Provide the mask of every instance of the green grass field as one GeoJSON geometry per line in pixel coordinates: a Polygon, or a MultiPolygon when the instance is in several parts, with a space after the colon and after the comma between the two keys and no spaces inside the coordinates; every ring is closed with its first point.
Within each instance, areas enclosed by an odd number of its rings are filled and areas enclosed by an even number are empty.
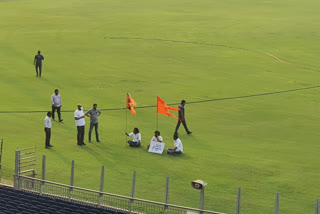
{"type": "MultiPolygon", "coordinates": [[[[214,99],[243,96],[319,86],[319,2],[310,0],[303,2],[296,0],[243,1],[229,0],[224,1],[202,0],[197,1],[161,0],[121,0],[55,0],[0,0],[0,111],[50,111],[50,99],[55,87],[60,90],[63,104],[62,111],[75,110],[78,103],[82,103],[87,110],[96,102],[101,109],[124,108],[127,91],[131,94],[138,106],[156,105],[156,97],[160,96],[166,103],[178,103],[182,99],[192,102],[214,99]],[[44,56],[43,78],[36,78],[32,60],[39,49],[44,56]],[[285,61],[281,62],[268,54],[285,61]]],[[[98,190],[101,166],[106,166],[105,192],[130,196],[132,173],[135,169],[137,173],[136,197],[163,202],[166,176],[170,176],[170,188],[169,203],[198,208],[199,202],[199,192],[191,188],[190,181],[200,178],[208,183],[205,193],[205,209],[228,213],[236,213],[237,187],[242,187],[242,214],[273,213],[275,193],[280,192],[280,213],[314,213],[315,201],[319,196],[319,87],[269,95],[186,104],[186,118],[192,135],[187,135],[181,126],[179,134],[184,146],[184,154],[178,157],[146,153],[146,147],[157,126],[156,108],[137,108],[135,116],[128,114],[128,131],[138,126],[142,135],[142,148],[131,148],[125,146],[126,110],[103,111],[100,120],[100,130],[101,144],[94,143],[81,148],[76,145],[76,128],[72,112],[62,112],[64,123],[53,122],[52,139],[53,148],[47,151],[44,147],[43,121],[46,113],[0,113],[0,137],[5,140],[1,182],[12,183],[14,168],[14,152],[17,147],[24,148],[37,145],[39,160],[43,154],[47,155],[47,180],[69,184],[71,160],[75,160],[75,186],[98,190]]],[[[168,149],[173,145],[172,135],[177,121],[164,115],[159,115],[159,129],[168,149]]],[[[89,120],[86,119],[86,144],[89,120]]],[[[41,173],[40,160],[37,169],[41,173]]]]}

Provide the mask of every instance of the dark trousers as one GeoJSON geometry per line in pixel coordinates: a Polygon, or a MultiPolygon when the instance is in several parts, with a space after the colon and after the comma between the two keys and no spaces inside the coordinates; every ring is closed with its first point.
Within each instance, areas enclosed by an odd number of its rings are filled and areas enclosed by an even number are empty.
{"type": "Polygon", "coordinates": [[[128,140],[130,141],[127,141],[131,148],[132,147],[139,147],[140,145],[140,143],[135,142],[128,140]]]}
{"type": "Polygon", "coordinates": [[[171,152],[174,150],[170,148],[168,150],[167,148],[167,153],[170,154],[181,154],[182,152],[181,151],[177,151],[171,152]]]}
{"type": "Polygon", "coordinates": [[[45,133],[46,137],[45,141],[45,145],[47,148],[50,144],[51,134],[51,128],[44,128],[45,133]]]}
{"type": "Polygon", "coordinates": [[[79,145],[84,144],[84,138],[85,126],[77,126],[77,144],[79,145]]]}
{"type": "Polygon", "coordinates": [[[191,132],[189,131],[185,120],[184,120],[181,122],[179,118],[175,131],[175,133],[178,133],[178,129],[179,129],[181,123],[182,123],[187,133],[191,132]]]}
{"type": "Polygon", "coordinates": [[[37,77],[39,75],[41,78],[42,70],[42,64],[36,64],[36,69],[37,77]],[[38,74],[38,70],[39,68],[39,72],[38,74]]]}
{"type": "Polygon", "coordinates": [[[59,120],[61,120],[61,107],[58,107],[52,106],[52,118],[54,121],[55,117],[55,112],[57,109],[57,112],[59,120]]]}
{"type": "Polygon", "coordinates": [[[89,141],[91,141],[91,134],[94,126],[95,129],[96,141],[99,141],[98,127],[98,123],[95,124],[90,122],[89,137],[89,141]]]}

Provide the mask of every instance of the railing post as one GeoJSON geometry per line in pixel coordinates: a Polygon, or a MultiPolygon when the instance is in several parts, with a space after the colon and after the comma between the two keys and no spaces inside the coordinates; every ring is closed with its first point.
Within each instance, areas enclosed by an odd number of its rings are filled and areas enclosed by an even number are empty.
{"type": "Polygon", "coordinates": [[[34,165],[35,163],[33,173],[33,178],[35,178],[36,174],[35,167],[36,169],[37,155],[37,151],[36,153],[37,148],[35,144],[35,161],[34,165]]]}
{"type": "Polygon", "coordinates": [[[46,157],[47,156],[43,155],[42,162],[42,180],[43,180],[40,184],[40,195],[42,195],[43,187],[44,183],[45,184],[44,180],[45,182],[46,167],[46,157]]]}
{"type": "Polygon", "coordinates": [[[315,214],[319,214],[319,199],[317,199],[316,202],[315,214]]]}
{"type": "Polygon", "coordinates": [[[133,174],[132,186],[131,193],[130,208],[130,214],[131,212],[131,206],[134,200],[135,189],[136,175],[136,171],[134,171],[133,174]]]}
{"type": "Polygon", "coordinates": [[[14,189],[19,189],[19,150],[17,149],[15,153],[15,167],[14,182],[14,189]]]}
{"type": "Polygon", "coordinates": [[[169,177],[167,177],[166,180],[166,186],[165,199],[164,203],[166,204],[164,207],[164,212],[165,214],[167,207],[168,209],[168,204],[167,206],[168,202],[169,196],[169,177]]]}
{"type": "Polygon", "coordinates": [[[279,212],[279,193],[276,193],[275,204],[275,209],[274,214],[278,214],[279,212]]]}
{"type": "Polygon", "coordinates": [[[3,144],[3,139],[1,139],[0,144],[0,170],[2,167],[2,158],[3,144]]]}
{"type": "Polygon", "coordinates": [[[204,213],[203,212],[202,210],[204,210],[204,186],[203,186],[200,193],[200,214],[204,213]]]}
{"type": "Polygon", "coordinates": [[[71,193],[73,189],[74,181],[74,168],[75,164],[74,160],[72,160],[71,173],[70,181],[70,185],[71,187],[69,188],[69,192],[68,196],[70,202],[71,200],[71,193]]]}
{"type": "Polygon", "coordinates": [[[240,214],[240,209],[241,195],[241,189],[239,186],[238,190],[237,199],[237,209],[236,214],[240,214]]]}
{"type": "Polygon", "coordinates": [[[102,166],[101,172],[100,187],[100,192],[98,198],[98,203],[100,206],[101,200],[101,198],[103,194],[102,193],[104,190],[104,166],[102,166]]]}

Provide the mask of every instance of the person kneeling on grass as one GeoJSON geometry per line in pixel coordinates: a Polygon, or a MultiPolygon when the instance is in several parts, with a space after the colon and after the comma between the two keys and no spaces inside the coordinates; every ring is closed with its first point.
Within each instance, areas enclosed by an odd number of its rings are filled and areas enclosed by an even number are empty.
{"type": "Polygon", "coordinates": [[[129,140],[128,143],[131,147],[139,147],[141,144],[141,133],[140,135],[139,130],[138,128],[134,128],[133,132],[129,133],[130,134],[126,133],[124,133],[128,136],[132,136],[133,138],[132,142],[131,140],[129,140]]]}
{"type": "MultiPolygon", "coordinates": [[[[157,130],[156,129],[155,134],[152,138],[150,143],[152,142],[160,142],[160,144],[163,140],[164,139],[160,136],[160,132],[157,130]]],[[[148,148],[146,149],[149,150],[150,146],[150,144],[146,147],[148,148]]]]}
{"type": "Polygon", "coordinates": [[[170,154],[181,154],[183,151],[183,146],[181,141],[178,137],[178,134],[174,134],[173,138],[174,140],[174,148],[172,149],[168,148],[170,149],[167,149],[167,153],[170,154]]]}

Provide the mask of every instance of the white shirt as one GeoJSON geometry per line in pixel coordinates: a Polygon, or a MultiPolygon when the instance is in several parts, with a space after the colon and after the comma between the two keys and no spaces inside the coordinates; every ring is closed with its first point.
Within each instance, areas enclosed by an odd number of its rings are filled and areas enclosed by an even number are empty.
{"type": "MultiPolygon", "coordinates": [[[[85,118],[82,118],[78,120],[75,120],[76,126],[84,126],[85,124],[85,118]]],[[[84,114],[83,110],[79,110],[77,109],[74,114],[75,115],[73,116],[78,118],[83,116],[84,114]]]]}
{"type": "Polygon", "coordinates": [[[52,128],[51,120],[50,117],[46,116],[44,122],[45,129],[46,128],[52,128]]]}
{"type": "Polygon", "coordinates": [[[161,136],[158,136],[158,139],[155,136],[152,137],[152,139],[151,139],[151,143],[152,141],[155,141],[155,142],[162,142],[163,141],[163,138],[161,136]],[[160,139],[158,140],[158,139],[160,139]],[[160,140],[160,141],[159,141],[160,140]]]}
{"type": "Polygon", "coordinates": [[[133,136],[133,142],[141,142],[141,134],[140,133],[134,134],[133,132],[127,135],[132,136],[133,136]]]}
{"type": "Polygon", "coordinates": [[[59,93],[58,95],[54,94],[53,94],[51,98],[51,102],[53,106],[54,105],[56,107],[60,107],[62,104],[61,98],[59,93]]]}
{"type": "Polygon", "coordinates": [[[180,151],[183,152],[183,146],[181,141],[178,137],[175,141],[174,139],[174,147],[177,147],[175,151],[179,151],[178,152],[180,151]]]}

